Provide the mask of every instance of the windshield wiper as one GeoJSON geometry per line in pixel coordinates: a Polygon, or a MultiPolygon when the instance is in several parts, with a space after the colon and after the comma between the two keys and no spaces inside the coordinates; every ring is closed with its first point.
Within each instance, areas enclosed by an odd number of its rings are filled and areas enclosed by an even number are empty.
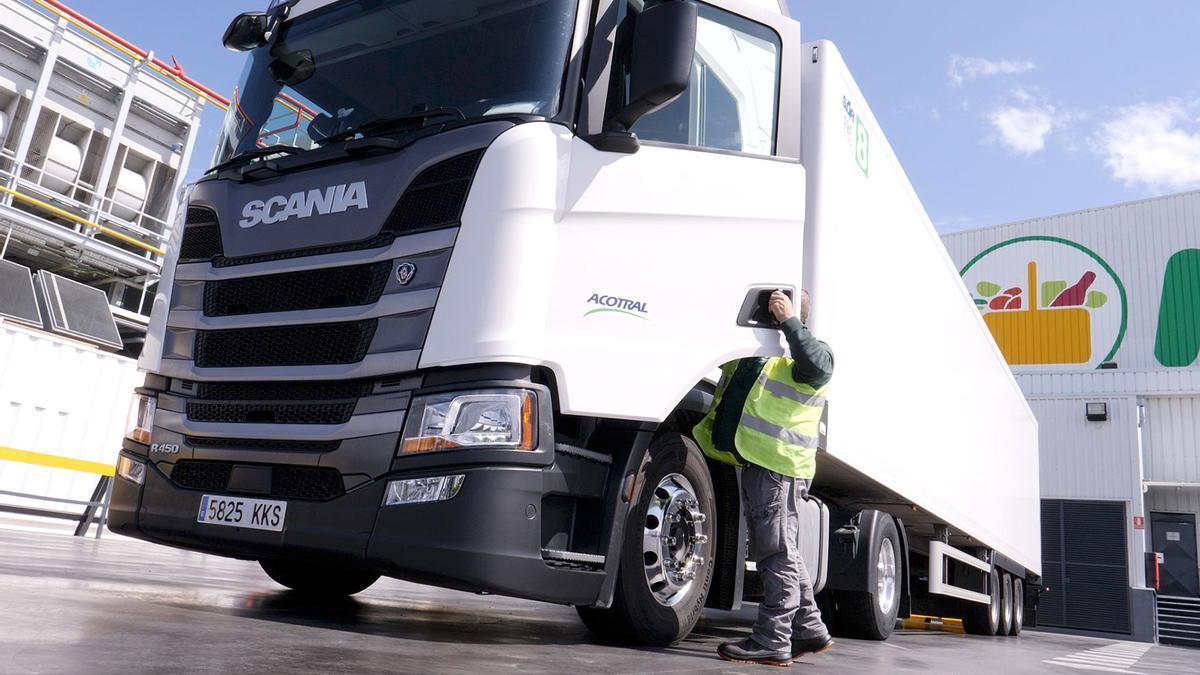
{"type": "Polygon", "coordinates": [[[319,145],[326,145],[332,142],[348,139],[360,134],[365,137],[371,134],[383,133],[393,128],[416,122],[423,122],[430,119],[441,117],[453,117],[461,121],[466,121],[466,115],[456,107],[439,107],[416,112],[402,116],[377,118],[346,130],[316,141],[319,145]]]}
{"type": "Polygon", "coordinates": [[[242,166],[248,164],[254,160],[264,157],[277,154],[291,155],[303,152],[301,148],[279,144],[258,148],[239,153],[227,160],[211,167],[205,173],[210,173],[236,166],[242,166]]]}

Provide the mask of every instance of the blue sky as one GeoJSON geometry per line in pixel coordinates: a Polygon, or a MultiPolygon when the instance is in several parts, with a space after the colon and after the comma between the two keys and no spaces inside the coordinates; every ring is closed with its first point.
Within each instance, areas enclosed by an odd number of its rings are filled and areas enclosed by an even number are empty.
{"type": "MultiPolygon", "coordinates": [[[[792,15],[801,21],[804,39],[830,39],[837,43],[936,225],[945,232],[1200,188],[1200,3],[1189,0],[1008,0],[994,3],[944,0],[791,1],[792,15]]],[[[238,12],[264,8],[267,0],[207,0],[203,2],[132,0],[68,0],[70,6],[166,60],[174,54],[190,75],[220,92],[231,91],[244,57],[224,50],[218,41],[230,18],[238,12]]],[[[194,177],[208,165],[221,115],[213,108],[204,118],[191,172],[194,177]]]]}

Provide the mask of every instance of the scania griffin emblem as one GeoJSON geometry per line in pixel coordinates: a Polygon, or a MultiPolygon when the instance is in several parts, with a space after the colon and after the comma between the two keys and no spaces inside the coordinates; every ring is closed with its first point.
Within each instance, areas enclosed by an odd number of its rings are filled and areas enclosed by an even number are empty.
{"type": "Polygon", "coordinates": [[[399,265],[396,272],[397,281],[403,286],[405,286],[409,284],[415,276],[417,269],[414,263],[406,262],[399,265]]]}

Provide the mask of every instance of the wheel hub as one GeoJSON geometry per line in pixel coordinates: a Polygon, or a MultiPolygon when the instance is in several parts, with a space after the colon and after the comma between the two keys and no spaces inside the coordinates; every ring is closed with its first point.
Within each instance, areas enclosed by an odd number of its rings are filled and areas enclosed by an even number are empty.
{"type": "Polygon", "coordinates": [[[889,616],[896,601],[896,558],[893,546],[885,539],[877,557],[876,574],[876,599],[881,613],[885,616],[889,616]]]}
{"type": "Polygon", "coordinates": [[[682,474],[673,473],[664,477],[655,488],[649,504],[644,524],[643,541],[643,559],[646,582],[656,601],[665,606],[672,606],[685,597],[703,568],[709,541],[707,517],[700,508],[693,485],[682,474]]]}

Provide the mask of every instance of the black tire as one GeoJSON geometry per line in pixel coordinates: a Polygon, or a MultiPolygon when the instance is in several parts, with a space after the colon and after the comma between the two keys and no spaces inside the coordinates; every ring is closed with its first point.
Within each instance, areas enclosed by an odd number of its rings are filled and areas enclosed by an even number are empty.
{"type": "Polygon", "coordinates": [[[1006,636],[1010,633],[1013,617],[1013,603],[1012,578],[1009,573],[1003,572],[1001,578],[1000,590],[1001,592],[1001,598],[1000,619],[997,631],[997,635],[1002,636],[1006,636]]]}
{"type": "Polygon", "coordinates": [[[886,640],[894,630],[899,610],[903,575],[900,541],[895,522],[890,516],[884,516],[873,531],[868,568],[871,574],[877,577],[874,582],[869,578],[863,580],[865,591],[836,591],[836,621],[840,633],[846,636],[872,640],[886,640]],[[890,547],[894,582],[890,586],[890,598],[886,595],[887,591],[879,587],[877,566],[886,552],[885,547],[890,547]]]}
{"type": "Polygon", "coordinates": [[[962,619],[965,632],[972,635],[995,636],[999,630],[1001,597],[999,589],[1000,576],[998,571],[994,566],[988,576],[988,593],[991,599],[990,603],[986,605],[967,601],[962,601],[962,619]]]}
{"type": "Polygon", "coordinates": [[[595,634],[608,640],[639,643],[652,646],[668,646],[686,637],[694,627],[704,607],[712,581],[717,524],[714,491],[704,457],[692,440],[678,433],[669,433],[656,438],[649,448],[650,459],[643,474],[637,477],[640,492],[638,501],[629,514],[626,524],[614,600],[611,609],[576,607],[584,624],[595,634]],[[696,577],[687,590],[672,606],[663,605],[655,597],[648,584],[643,557],[643,535],[654,490],[666,476],[677,473],[685,477],[695,491],[695,497],[712,533],[701,555],[705,560],[696,571],[696,577]]]}
{"type": "Polygon", "coordinates": [[[1024,605],[1024,590],[1022,578],[1014,577],[1012,587],[1013,609],[1013,619],[1009,631],[1009,635],[1016,636],[1020,634],[1023,627],[1024,605]]]}
{"type": "Polygon", "coordinates": [[[319,597],[343,597],[353,595],[366,589],[379,579],[380,574],[370,570],[350,569],[279,560],[259,560],[260,566],[272,580],[298,593],[319,597]]]}

